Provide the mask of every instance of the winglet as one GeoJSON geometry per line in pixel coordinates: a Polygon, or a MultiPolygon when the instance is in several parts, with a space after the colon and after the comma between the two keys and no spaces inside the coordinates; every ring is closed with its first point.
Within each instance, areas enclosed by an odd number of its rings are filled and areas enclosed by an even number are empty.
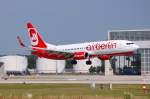
{"type": "Polygon", "coordinates": [[[22,48],[26,47],[22,40],[20,36],[17,36],[18,41],[20,45],[22,48]]]}

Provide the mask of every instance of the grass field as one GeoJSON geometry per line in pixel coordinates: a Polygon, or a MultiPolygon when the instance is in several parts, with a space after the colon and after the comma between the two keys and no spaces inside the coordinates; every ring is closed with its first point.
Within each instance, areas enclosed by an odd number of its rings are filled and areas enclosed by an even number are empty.
{"type": "MultiPolygon", "coordinates": [[[[113,85],[113,89],[111,90],[109,89],[109,85],[96,85],[96,88],[94,89],[91,88],[89,84],[0,84],[0,99],[29,99],[27,98],[34,99],[102,99],[100,98],[107,99],[150,99],[150,94],[149,89],[145,95],[142,89],[142,85],[113,85]]],[[[150,85],[147,85],[147,88],[150,88],[150,85]]]]}

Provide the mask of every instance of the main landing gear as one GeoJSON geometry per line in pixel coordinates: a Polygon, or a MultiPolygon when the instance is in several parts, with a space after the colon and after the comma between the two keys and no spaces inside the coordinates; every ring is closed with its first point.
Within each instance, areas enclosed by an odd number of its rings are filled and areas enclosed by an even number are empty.
{"type": "Polygon", "coordinates": [[[77,63],[77,61],[75,60],[73,60],[72,59],[71,64],[76,65],[77,63]]]}
{"type": "MultiPolygon", "coordinates": [[[[91,60],[87,60],[86,63],[87,65],[91,65],[92,64],[91,60]]],[[[72,59],[71,64],[76,65],[77,63],[77,61],[75,60],[73,60],[72,59]]]]}

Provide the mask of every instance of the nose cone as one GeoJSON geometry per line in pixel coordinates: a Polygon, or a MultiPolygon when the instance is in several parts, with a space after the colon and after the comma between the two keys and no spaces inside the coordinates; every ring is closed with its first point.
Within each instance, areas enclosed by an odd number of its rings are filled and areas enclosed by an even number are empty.
{"type": "Polygon", "coordinates": [[[135,44],[134,46],[134,50],[136,50],[140,48],[139,46],[135,44]]]}

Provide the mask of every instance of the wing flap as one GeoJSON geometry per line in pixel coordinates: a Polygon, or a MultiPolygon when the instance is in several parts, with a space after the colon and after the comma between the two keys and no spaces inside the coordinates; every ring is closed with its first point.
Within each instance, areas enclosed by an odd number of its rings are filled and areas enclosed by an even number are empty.
{"type": "Polygon", "coordinates": [[[64,58],[73,58],[74,56],[74,54],[73,53],[60,51],[49,50],[47,51],[51,54],[56,54],[61,56],[62,55],[66,57],[64,58]]]}

